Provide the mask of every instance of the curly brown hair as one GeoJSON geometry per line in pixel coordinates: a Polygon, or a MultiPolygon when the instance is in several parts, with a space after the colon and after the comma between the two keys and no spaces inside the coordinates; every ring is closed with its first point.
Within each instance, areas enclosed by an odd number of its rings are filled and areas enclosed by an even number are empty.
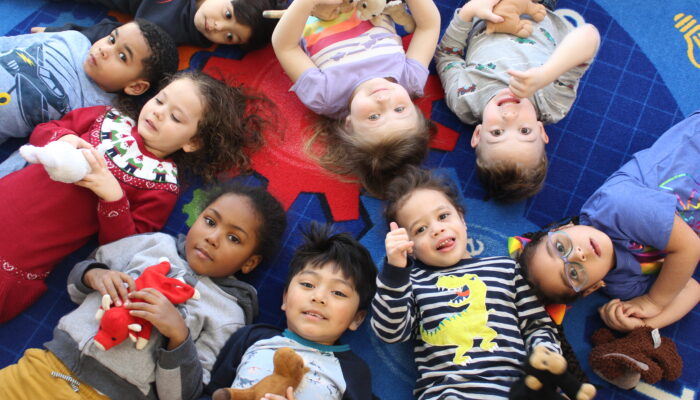
{"type": "Polygon", "coordinates": [[[548,160],[545,151],[536,166],[532,168],[526,168],[515,162],[508,160],[497,160],[488,162],[484,161],[480,154],[478,145],[476,151],[476,172],[479,180],[486,190],[485,200],[492,199],[503,202],[509,203],[519,201],[533,196],[539,192],[543,187],[547,172],[548,166],[548,160]]]}
{"type": "Polygon", "coordinates": [[[356,134],[344,121],[320,117],[315,127],[313,136],[306,144],[307,153],[316,159],[322,167],[335,174],[340,175],[350,181],[359,182],[368,193],[378,198],[383,198],[385,188],[393,178],[404,173],[409,166],[422,164],[427,155],[430,141],[436,131],[435,125],[416,107],[418,121],[414,128],[400,134],[384,136],[381,140],[368,141],[361,135],[356,134]],[[317,143],[322,145],[324,149],[320,155],[314,151],[317,143]]]}
{"type": "Polygon", "coordinates": [[[202,114],[197,127],[197,132],[192,139],[200,146],[195,152],[186,152],[179,150],[171,155],[177,166],[181,176],[186,182],[196,176],[202,178],[205,183],[214,182],[222,173],[233,170],[233,172],[247,172],[250,168],[249,154],[260,147],[263,143],[262,129],[268,120],[261,115],[266,110],[263,106],[271,102],[263,97],[250,95],[240,86],[230,86],[223,81],[198,71],[185,71],[173,75],[167,84],[179,79],[189,79],[194,83],[204,104],[202,114]]]}

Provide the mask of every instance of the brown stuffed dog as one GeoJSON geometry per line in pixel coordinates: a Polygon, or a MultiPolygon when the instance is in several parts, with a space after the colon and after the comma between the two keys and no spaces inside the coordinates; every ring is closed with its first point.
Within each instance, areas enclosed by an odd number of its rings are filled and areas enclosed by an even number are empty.
{"type": "Polygon", "coordinates": [[[578,382],[571,373],[567,372],[567,362],[563,356],[549,350],[544,346],[536,346],[529,358],[529,364],[523,366],[526,376],[512,385],[508,400],[558,400],[565,399],[556,389],[560,388],[571,400],[588,400],[593,399],[596,393],[595,387],[591,384],[578,382]]]}
{"type": "Polygon", "coordinates": [[[669,338],[658,336],[651,328],[641,327],[632,331],[622,338],[617,338],[608,328],[602,328],[596,331],[592,337],[593,348],[589,356],[589,362],[594,372],[609,382],[624,389],[632,389],[638,384],[640,379],[652,384],[663,378],[670,381],[678,379],[682,372],[683,363],[677,351],[675,344],[669,338]],[[657,335],[656,341],[652,335],[657,335]]]}
{"type": "Polygon", "coordinates": [[[501,23],[486,22],[486,33],[502,32],[514,35],[523,38],[529,37],[533,30],[532,21],[520,18],[520,16],[525,14],[530,16],[534,20],[538,22],[542,21],[546,14],[546,8],[541,4],[534,3],[530,0],[501,0],[493,9],[494,13],[504,18],[501,23]]]}
{"type": "Polygon", "coordinates": [[[296,389],[300,383],[305,373],[310,370],[304,366],[304,360],[292,349],[287,347],[283,347],[276,350],[273,360],[274,370],[272,374],[264,378],[250,388],[242,389],[223,388],[215,391],[213,395],[213,400],[258,400],[268,393],[276,394],[284,396],[289,386],[296,389]]]}

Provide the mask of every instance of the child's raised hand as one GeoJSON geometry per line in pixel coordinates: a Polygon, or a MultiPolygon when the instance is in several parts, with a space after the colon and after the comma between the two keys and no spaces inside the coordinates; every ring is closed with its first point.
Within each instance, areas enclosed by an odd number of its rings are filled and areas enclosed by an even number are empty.
{"type": "Polygon", "coordinates": [[[546,76],[543,72],[542,67],[534,67],[536,68],[531,68],[526,71],[519,71],[511,70],[507,71],[510,76],[509,87],[513,94],[520,98],[530,98],[538,90],[550,83],[546,76]]]}
{"type": "Polygon", "coordinates": [[[84,150],[83,154],[89,165],[92,170],[82,179],[74,184],[91,190],[99,197],[105,201],[110,202],[116,201],[122,198],[123,194],[122,188],[117,180],[109,170],[103,155],[96,150],[91,148],[90,150],[84,150]]]}
{"type": "Polygon", "coordinates": [[[45,32],[46,28],[47,27],[32,27],[30,30],[31,33],[40,33],[45,32]]]}
{"type": "Polygon", "coordinates": [[[408,234],[405,228],[400,228],[396,222],[390,222],[390,230],[387,234],[385,240],[385,244],[388,264],[403,268],[407,266],[407,257],[409,253],[412,253],[414,244],[409,238],[408,234]]]}
{"type": "Polygon", "coordinates": [[[100,268],[92,268],[83,274],[83,281],[85,285],[99,292],[103,295],[108,294],[116,306],[121,306],[122,300],[127,301],[128,292],[136,289],[135,283],[132,277],[123,272],[100,268]],[[127,286],[124,285],[126,282],[127,286]]]}
{"type": "Polygon", "coordinates": [[[146,288],[141,290],[129,293],[128,297],[132,300],[137,299],[143,300],[138,302],[128,302],[126,306],[130,311],[130,315],[144,319],[152,323],[153,326],[157,328],[160,333],[169,339],[168,345],[168,349],[171,350],[177,347],[187,339],[189,332],[188,327],[177,309],[162,293],[153,288],[146,288]]]}
{"type": "Polygon", "coordinates": [[[618,299],[613,299],[598,309],[600,317],[608,327],[617,331],[626,332],[645,325],[645,323],[643,319],[629,315],[625,310],[626,302],[623,302],[618,299]]]}
{"type": "Polygon", "coordinates": [[[462,20],[469,23],[475,17],[497,23],[504,21],[503,17],[493,13],[493,7],[501,0],[470,0],[459,10],[459,15],[462,20]]]}
{"type": "Polygon", "coordinates": [[[91,149],[94,147],[90,143],[85,140],[74,134],[68,134],[58,139],[58,140],[66,142],[70,144],[77,149],[91,149]]]}
{"type": "Polygon", "coordinates": [[[291,386],[289,388],[288,386],[286,393],[286,397],[284,396],[269,393],[265,394],[265,396],[260,400],[295,400],[295,398],[293,394],[294,390],[291,386]]]}

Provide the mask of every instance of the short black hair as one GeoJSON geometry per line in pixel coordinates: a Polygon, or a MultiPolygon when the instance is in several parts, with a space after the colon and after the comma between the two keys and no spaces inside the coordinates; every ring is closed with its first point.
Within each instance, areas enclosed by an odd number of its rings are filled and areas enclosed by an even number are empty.
{"type": "Polygon", "coordinates": [[[348,233],[333,234],[331,225],[323,225],[313,222],[302,233],[304,241],[296,250],[291,260],[287,280],[285,284],[285,293],[293,278],[307,267],[320,268],[329,263],[333,264],[335,270],[341,270],[345,278],[352,280],[355,290],[358,294],[360,299],[358,310],[367,310],[374,296],[376,289],[377,268],[368,250],[348,233]]]}
{"type": "Polygon", "coordinates": [[[248,42],[242,46],[247,50],[255,50],[263,47],[271,42],[271,36],[279,19],[264,18],[262,15],[264,10],[283,9],[288,8],[285,0],[230,0],[233,7],[235,17],[238,23],[251,27],[251,36],[248,42]]]}
{"type": "Polygon", "coordinates": [[[143,35],[150,50],[150,56],[143,59],[144,70],[143,77],[150,83],[152,88],[156,88],[160,86],[160,82],[167,76],[174,74],[178,70],[179,58],[178,51],[174,41],[170,35],[158,25],[154,23],[137,17],[134,21],[138,26],[143,35]]]}
{"type": "Polygon", "coordinates": [[[235,182],[232,182],[219,185],[207,192],[207,196],[202,209],[204,209],[219,197],[230,194],[246,197],[250,200],[250,204],[255,211],[260,223],[256,236],[258,242],[254,254],[261,255],[264,260],[270,260],[274,255],[278,248],[287,225],[286,214],[283,207],[278,200],[265,189],[261,187],[243,185],[235,182]]]}

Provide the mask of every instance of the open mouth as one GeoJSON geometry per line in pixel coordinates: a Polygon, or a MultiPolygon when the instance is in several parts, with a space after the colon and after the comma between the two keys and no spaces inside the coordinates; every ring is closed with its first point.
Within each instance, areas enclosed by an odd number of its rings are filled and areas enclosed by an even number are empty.
{"type": "Polygon", "coordinates": [[[455,239],[453,238],[446,238],[448,239],[444,239],[439,242],[438,243],[436,249],[439,251],[447,251],[452,249],[455,245],[455,239]]]}
{"type": "Polygon", "coordinates": [[[322,315],[316,312],[310,311],[306,311],[301,313],[304,315],[315,319],[321,320],[325,320],[326,318],[322,315]]]}
{"type": "Polygon", "coordinates": [[[497,102],[497,106],[501,106],[505,104],[511,103],[518,104],[520,103],[520,100],[518,98],[510,96],[501,99],[497,102]]]}

